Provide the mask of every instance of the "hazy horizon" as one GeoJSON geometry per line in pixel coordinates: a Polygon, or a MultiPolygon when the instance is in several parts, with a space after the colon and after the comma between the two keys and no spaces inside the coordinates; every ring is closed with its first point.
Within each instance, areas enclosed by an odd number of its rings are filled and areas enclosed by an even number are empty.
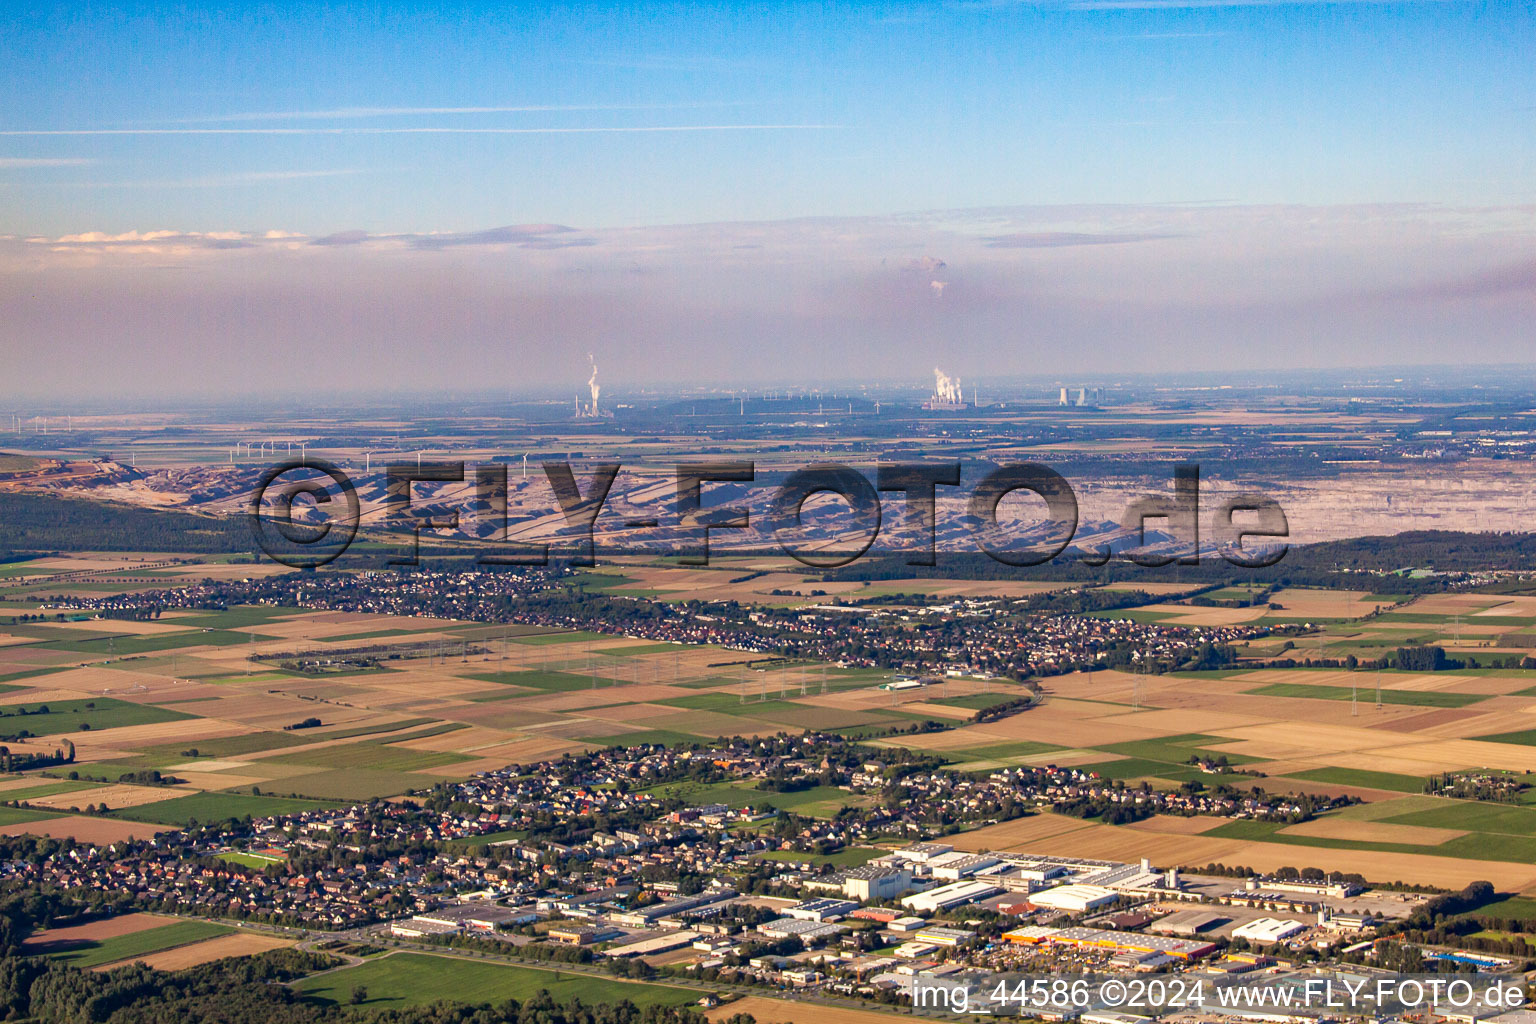
{"type": "Polygon", "coordinates": [[[39,6],[0,15],[0,292],[8,394],[37,398],[488,386],[565,388],[585,381],[590,355],[609,385],[926,378],[936,364],[968,381],[1008,375],[1467,363],[1528,363],[1536,289],[1536,17],[1529,8],[1434,0],[1298,3],[1263,0],[1056,0],[841,8],[571,7],[549,12],[460,4],[426,15],[380,5],[278,13],[39,6]]]}

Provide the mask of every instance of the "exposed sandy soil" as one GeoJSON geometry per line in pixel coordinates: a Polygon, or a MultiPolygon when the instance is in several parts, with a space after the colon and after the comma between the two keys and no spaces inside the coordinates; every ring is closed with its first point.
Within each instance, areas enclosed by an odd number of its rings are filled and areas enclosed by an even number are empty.
{"type": "Polygon", "coordinates": [[[65,928],[49,929],[29,936],[22,945],[30,950],[41,953],[53,947],[87,941],[97,941],[146,930],[173,923],[174,919],[143,913],[127,913],[65,928]]]}
{"type": "Polygon", "coordinates": [[[169,829],[165,826],[160,826],[102,818],[83,816],[64,816],[58,818],[0,826],[0,835],[38,835],[59,838],[72,838],[81,842],[96,844],[108,844],[126,839],[146,837],[169,829]]]}
{"type": "Polygon", "coordinates": [[[131,960],[100,966],[96,970],[107,970],[127,962],[141,962],[160,970],[179,970],[227,957],[247,956],[293,945],[294,940],[253,933],[235,933],[136,957],[131,960]]]}
{"type": "Polygon", "coordinates": [[[860,1010],[757,996],[750,996],[704,1012],[710,1021],[720,1021],[741,1013],[751,1014],[759,1024],[892,1024],[896,1021],[911,1021],[911,1015],[870,1010],[860,1010]]]}

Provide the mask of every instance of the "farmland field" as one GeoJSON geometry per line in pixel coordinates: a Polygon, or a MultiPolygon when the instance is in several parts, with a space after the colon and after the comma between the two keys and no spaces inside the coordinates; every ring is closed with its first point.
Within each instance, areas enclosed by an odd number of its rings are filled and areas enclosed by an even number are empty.
{"type": "Polygon", "coordinates": [[[199,921],[183,920],[101,939],[84,938],[69,942],[47,952],[48,957],[77,967],[86,968],[133,959],[143,955],[203,941],[218,936],[230,934],[234,929],[227,926],[199,921]]]}
{"type": "Polygon", "coordinates": [[[613,1002],[626,999],[642,1007],[649,1005],[679,1006],[696,1000],[697,992],[662,984],[647,984],[619,981],[582,973],[469,960],[456,957],[397,952],[356,966],[335,971],[295,984],[296,991],[316,1002],[346,1004],[355,986],[365,987],[367,994],[363,1009],[383,1009],[422,1005],[441,1000],[468,1003],[498,1003],[509,999],[524,1000],[546,990],[558,1003],[578,998],[587,1003],[613,1002]]]}

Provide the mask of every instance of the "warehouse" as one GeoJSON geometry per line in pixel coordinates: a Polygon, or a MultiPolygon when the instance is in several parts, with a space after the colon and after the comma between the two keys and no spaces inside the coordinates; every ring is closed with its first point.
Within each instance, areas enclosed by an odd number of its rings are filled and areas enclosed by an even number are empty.
{"type": "Polygon", "coordinates": [[[1216,946],[1210,942],[1149,935],[1134,932],[1110,931],[1078,927],[1061,929],[1038,926],[1027,926],[1003,933],[1004,941],[1028,945],[1057,944],[1101,948],[1109,952],[1160,953],[1182,960],[1197,959],[1215,951],[1216,946]]]}
{"type": "Polygon", "coordinates": [[[976,932],[968,929],[934,926],[924,928],[915,934],[914,939],[920,942],[925,942],[944,947],[954,947],[966,944],[976,938],[976,932]]]}
{"type": "Polygon", "coordinates": [[[762,935],[775,939],[794,937],[800,938],[806,945],[836,936],[845,929],[837,925],[784,917],[760,925],[757,930],[762,935]]]}
{"type": "Polygon", "coordinates": [[[1152,926],[1152,930],[1185,937],[1193,937],[1228,923],[1231,919],[1220,914],[1202,911],[1187,911],[1173,914],[1158,921],[1152,926]]]}
{"type": "Polygon", "coordinates": [[[975,902],[1002,891],[999,887],[985,882],[973,881],[962,881],[903,898],[901,904],[911,910],[919,912],[936,912],[975,902]]]}
{"type": "Polygon", "coordinates": [[[839,920],[858,908],[856,901],[822,898],[804,901],[784,909],[780,912],[787,916],[805,921],[824,922],[839,920]]]}
{"type": "Polygon", "coordinates": [[[1082,884],[1072,884],[1039,891],[1030,896],[1030,902],[1044,908],[1080,913],[1100,908],[1114,903],[1120,897],[1114,890],[1102,887],[1082,884]]]}
{"type": "Polygon", "coordinates": [[[1306,930],[1306,926],[1298,921],[1273,918],[1260,918],[1233,930],[1232,937],[1244,939],[1250,942],[1261,945],[1281,942],[1306,930]]]}
{"type": "Polygon", "coordinates": [[[997,857],[956,852],[952,852],[930,859],[927,863],[928,872],[935,878],[956,881],[968,877],[985,868],[991,867],[1000,863],[997,857]]]}
{"type": "Polygon", "coordinates": [[[873,902],[893,899],[913,888],[911,871],[870,864],[850,869],[841,876],[843,880],[842,893],[848,899],[866,902],[873,902]]]}

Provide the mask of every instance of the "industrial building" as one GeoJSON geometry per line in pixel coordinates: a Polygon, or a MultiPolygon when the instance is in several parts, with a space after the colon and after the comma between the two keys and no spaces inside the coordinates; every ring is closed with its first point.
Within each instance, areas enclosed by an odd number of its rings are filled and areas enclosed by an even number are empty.
{"type": "Polygon", "coordinates": [[[1005,941],[1029,945],[1058,944],[1099,948],[1110,952],[1157,953],[1183,960],[1197,959],[1214,951],[1217,947],[1210,942],[1149,935],[1140,933],[1080,928],[1059,929],[1039,926],[1027,926],[1002,933],[1005,941]]]}
{"type": "Polygon", "coordinates": [[[806,921],[821,922],[835,921],[847,916],[858,907],[857,901],[821,898],[801,902],[780,911],[786,916],[806,921]]]}
{"type": "Polygon", "coordinates": [[[516,911],[490,903],[464,903],[448,905],[413,917],[414,922],[446,926],[452,930],[491,932],[500,927],[536,919],[536,915],[523,911],[516,911]]]}
{"type": "Polygon", "coordinates": [[[1234,929],[1231,934],[1234,939],[1239,938],[1261,945],[1279,942],[1305,931],[1307,926],[1299,921],[1274,918],[1260,918],[1234,929]]]}
{"type": "Polygon", "coordinates": [[[912,889],[912,875],[910,870],[870,864],[850,869],[843,874],[843,895],[849,899],[864,902],[875,902],[895,899],[912,889]]]}
{"type": "Polygon", "coordinates": [[[962,945],[976,938],[976,932],[968,929],[936,926],[923,928],[914,935],[915,941],[931,943],[938,946],[951,947],[962,945]]]}
{"type": "Polygon", "coordinates": [[[1076,913],[1089,911],[1113,904],[1120,896],[1115,890],[1100,886],[1084,884],[1069,884],[1039,891],[1030,896],[1030,901],[1037,906],[1076,913]]]}
{"type": "Polygon", "coordinates": [[[770,938],[777,939],[798,937],[807,945],[839,935],[845,929],[837,925],[786,917],[782,917],[758,926],[759,933],[770,938]]]}
{"type": "Polygon", "coordinates": [[[984,869],[992,867],[1001,863],[998,858],[990,856],[952,852],[929,860],[927,864],[928,871],[934,878],[957,881],[971,876],[984,869]]]}
{"type": "Polygon", "coordinates": [[[932,913],[975,902],[1002,891],[1000,887],[986,882],[970,880],[958,882],[906,897],[900,901],[903,906],[913,911],[932,913]]]}

